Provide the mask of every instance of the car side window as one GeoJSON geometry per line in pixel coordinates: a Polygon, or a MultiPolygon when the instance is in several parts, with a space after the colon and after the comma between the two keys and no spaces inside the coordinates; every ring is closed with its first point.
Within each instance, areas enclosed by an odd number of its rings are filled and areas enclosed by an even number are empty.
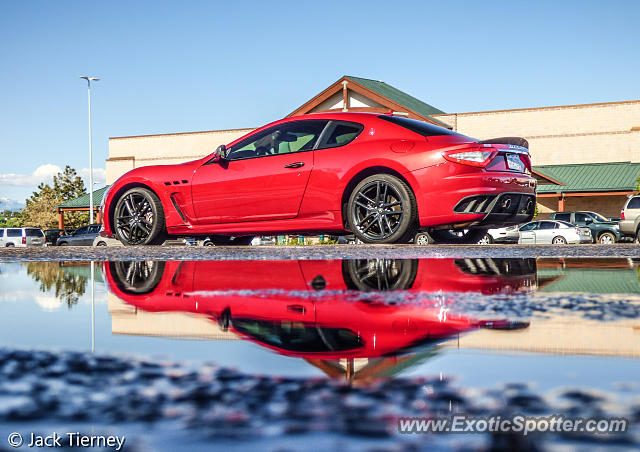
{"type": "Polygon", "coordinates": [[[228,160],[241,160],[274,155],[278,155],[312,150],[329,120],[306,120],[304,121],[293,121],[270,128],[258,134],[244,140],[231,147],[228,156],[228,160]]]}
{"type": "Polygon", "coordinates": [[[538,223],[532,222],[534,223],[529,223],[522,226],[519,230],[522,231],[531,231],[536,229],[538,225],[538,223]]]}
{"type": "Polygon", "coordinates": [[[98,233],[99,231],[99,226],[95,225],[89,227],[89,233],[98,233]]]}
{"type": "Polygon", "coordinates": [[[346,145],[352,141],[361,133],[364,128],[361,124],[348,122],[337,122],[329,126],[329,136],[321,143],[320,148],[336,147],[346,145]]]}
{"type": "Polygon", "coordinates": [[[556,228],[557,223],[546,221],[542,221],[544,222],[541,222],[539,229],[544,230],[552,229],[556,228]]]}
{"type": "Polygon", "coordinates": [[[80,228],[73,234],[78,235],[86,234],[87,232],[88,227],[86,226],[84,226],[80,228]]]}
{"type": "Polygon", "coordinates": [[[626,208],[631,209],[640,209],[640,197],[634,197],[630,199],[626,207],[626,208]]]}
{"type": "Polygon", "coordinates": [[[4,235],[4,229],[0,229],[0,237],[3,237],[4,235]]]}
{"type": "Polygon", "coordinates": [[[581,213],[576,213],[575,216],[575,222],[578,223],[585,223],[587,222],[587,218],[591,218],[585,214],[581,213]]]}
{"type": "Polygon", "coordinates": [[[554,219],[561,221],[565,221],[570,222],[570,213],[556,213],[554,217],[554,219]]]}
{"type": "Polygon", "coordinates": [[[22,235],[22,230],[20,229],[7,229],[7,237],[21,237],[22,235]]]}

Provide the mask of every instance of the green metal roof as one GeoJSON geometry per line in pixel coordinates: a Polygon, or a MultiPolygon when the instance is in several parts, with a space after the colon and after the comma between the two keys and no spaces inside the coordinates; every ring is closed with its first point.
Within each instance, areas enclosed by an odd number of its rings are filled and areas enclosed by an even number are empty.
{"type": "Polygon", "coordinates": [[[344,76],[388,99],[401,105],[446,127],[450,129],[450,126],[436,119],[431,117],[431,115],[442,114],[446,113],[394,87],[383,82],[369,79],[351,76],[344,76]]]}
{"type": "Polygon", "coordinates": [[[538,269],[538,277],[539,281],[552,279],[553,281],[538,290],[541,292],[574,292],[608,294],[636,294],[640,293],[640,283],[636,268],[608,269],[577,269],[538,269]]]}
{"type": "Polygon", "coordinates": [[[557,165],[546,165],[534,166],[533,170],[564,185],[551,184],[538,184],[538,193],[587,192],[622,191],[634,191],[640,172],[640,163],[622,162],[612,163],[575,164],[557,165]]]}
{"type": "MultiPolygon", "coordinates": [[[[58,208],[89,208],[90,200],[89,194],[85,194],[77,198],[70,200],[58,205],[58,208]]],[[[100,206],[103,196],[105,192],[109,186],[104,187],[94,191],[93,194],[94,207],[100,206]]]]}

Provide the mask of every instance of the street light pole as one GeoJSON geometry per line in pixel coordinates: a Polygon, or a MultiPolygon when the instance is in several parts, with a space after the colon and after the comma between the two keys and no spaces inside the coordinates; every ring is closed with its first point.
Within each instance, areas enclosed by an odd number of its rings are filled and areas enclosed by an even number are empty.
{"type": "Polygon", "coordinates": [[[85,79],[88,84],[88,105],[89,127],[89,192],[90,204],[89,223],[93,225],[94,219],[94,210],[93,189],[94,191],[93,182],[93,173],[92,150],[92,138],[91,115],[91,92],[90,94],[91,81],[99,81],[99,78],[84,76],[80,76],[81,79],[85,79]]]}

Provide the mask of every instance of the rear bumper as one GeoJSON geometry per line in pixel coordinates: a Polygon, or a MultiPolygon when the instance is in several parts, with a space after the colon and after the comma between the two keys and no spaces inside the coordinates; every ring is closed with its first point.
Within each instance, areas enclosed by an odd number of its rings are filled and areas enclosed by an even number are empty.
{"type": "Polygon", "coordinates": [[[455,163],[448,162],[443,164],[412,172],[419,188],[414,190],[418,199],[419,220],[421,227],[466,228],[516,225],[529,221],[534,217],[536,202],[536,182],[534,178],[523,173],[503,172],[494,172],[455,163]]]}

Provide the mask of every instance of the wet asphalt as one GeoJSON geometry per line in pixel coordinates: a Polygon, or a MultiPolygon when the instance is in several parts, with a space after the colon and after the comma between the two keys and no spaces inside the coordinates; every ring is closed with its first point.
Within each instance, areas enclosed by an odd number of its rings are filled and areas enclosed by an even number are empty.
{"type": "Polygon", "coordinates": [[[364,259],[387,258],[460,258],[473,257],[512,258],[562,257],[581,258],[601,257],[620,258],[640,258],[640,244],[589,245],[429,245],[425,246],[407,245],[335,245],[215,247],[157,246],[131,247],[84,247],[0,248],[0,262],[41,261],[82,261],[145,260],[272,260],[295,259],[364,259]]]}

